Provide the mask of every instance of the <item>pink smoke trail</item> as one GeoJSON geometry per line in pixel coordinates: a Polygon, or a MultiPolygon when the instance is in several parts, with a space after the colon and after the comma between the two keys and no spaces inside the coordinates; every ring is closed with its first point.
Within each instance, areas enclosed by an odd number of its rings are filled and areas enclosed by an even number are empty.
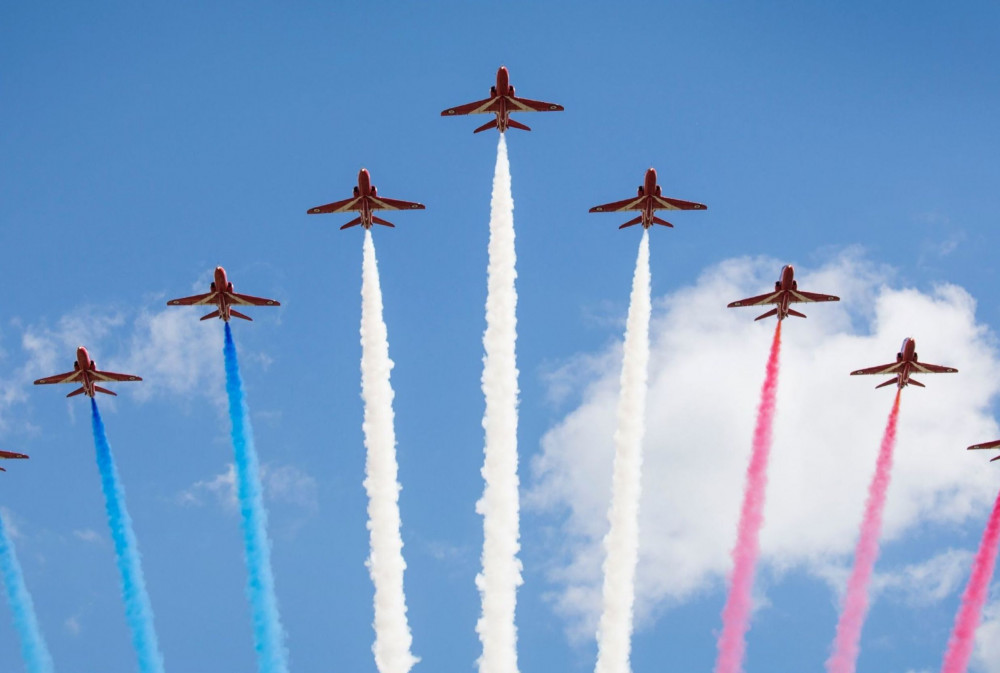
{"type": "Polygon", "coordinates": [[[973,569],[961,603],[942,669],[942,673],[965,673],[973,649],[975,632],[980,620],[981,612],[987,596],[990,582],[994,569],[1000,542],[1000,495],[999,493],[973,565],[973,569]]]}
{"type": "Polygon", "coordinates": [[[717,644],[718,654],[715,669],[716,673],[737,673],[741,672],[745,648],[745,638],[752,606],[752,589],[756,562],[759,554],[759,533],[762,526],[767,480],[767,469],[772,439],[772,430],[778,381],[782,322],[778,321],[774,334],[759,403],[757,421],[754,433],[751,458],[747,473],[743,504],[739,524],[737,541],[732,553],[734,565],[729,595],[722,614],[723,629],[717,644]]]}
{"type": "Polygon", "coordinates": [[[890,480],[900,402],[900,390],[898,389],[883,437],[874,477],[871,483],[858,543],[856,549],[854,566],[849,580],[842,610],[838,624],[832,654],[826,663],[827,673],[854,673],[858,657],[860,636],[868,606],[868,587],[879,551],[879,542],[883,511],[890,480]]]}

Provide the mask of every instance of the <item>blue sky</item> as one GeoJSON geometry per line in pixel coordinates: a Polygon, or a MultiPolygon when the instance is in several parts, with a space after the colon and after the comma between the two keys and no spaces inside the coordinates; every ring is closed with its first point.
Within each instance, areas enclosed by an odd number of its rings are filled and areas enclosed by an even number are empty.
{"type": "MultiPolygon", "coordinates": [[[[782,381],[787,400],[814,388],[817,380],[889,360],[911,324],[924,359],[960,367],[962,380],[906,393],[900,440],[925,438],[925,428],[906,430],[909,398],[917,399],[911,421],[964,404],[978,414],[963,427],[984,432],[936,449],[962,459],[965,444],[994,439],[989,376],[997,359],[992,329],[1000,320],[995,267],[1000,49],[995,5],[781,3],[572,3],[274,4],[222,2],[145,7],[119,1],[89,7],[42,2],[0,7],[0,286],[0,414],[3,448],[33,455],[0,478],[0,503],[19,530],[18,549],[59,671],[133,671],[84,404],[29,385],[32,379],[69,368],[76,344],[86,343],[101,366],[143,367],[144,384],[119,386],[120,399],[101,403],[135,523],[167,668],[180,671],[250,670],[254,665],[237,518],[221,487],[231,455],[221,382],[222,327],[164,303],[208,285],[210,269],[224,264],[239,291],[276,298],[284,304],[235,327],[261,459],[268,470],[276,584],[294,671],[374,670],[359,389],[361,236],[335,216],[305,217],[305,209],[347,196],[362,165],[386,196],[424,202],[428,210],[397,216],[398,229],[375,231],[392,357],[410,618],[421,669],[470,670],[480,650],[475,631],[481,522],[473,508],[482,488],[481,365],[488,212],[496,137],[471,133],[478,119],[440,119],[440,109],[485,97],[498,65],[506,63],[520,95],[564,104],[565,113],[523,116],[534,131],[509,137],[517,234],[522,483],[535,496],[522,521],[525,584],[518,596],[522,670],[590,670],[594,644],[576,632],[582,618],[565,600],[565,566],[589,547],[581,490],[550,491],[531,463],[548,450],[556,466],[569,449],[543,440],[599,400],[622,328],[638,236],[586,208],[632,194],[647,167],[656,166],[665,194],[708,204],[708,212],[677,215],[675,230],[652,232],[653,291],[664,341],[698,352],[694,340],[670,341],[679,319],[738,336],[732,362],[707,359],[701,383],[651,396],[650,427],[677,400],[711,400],[718,382],[742,376],[719,412],[732,421],[732,447],[715,447],[739,477],[769,335],[715,303],[684,304],[723,291],[763,291],[786,261],[815,274],[816,291],[843,295],[845,307],[796,325],[806,369],[782,381]],[[858,363],[809,353],[809,338],[835,352],[848,332],[870,347],[858,363]],[[967,307],[954,331],[919,312],[967,307]],[[961,297],[933,294],[943,282],[964,288],[975,310],[961,297]]],[[[877,601],[863,636],[861,668],[904,672],[937,669],[965,576],[928,598],[891,590],[891,580],[949,550],[975,549],[999,477],[975,455],[976,495],[959,507],[955,480],[934,486],[950,513],[936,518],[917,477],[902,504],[924,503],[909,520],[901,514],[879,566],[890,586],[877,601]]],[[[834,632],[840,537],[811,550],[832,563],[825,571],[777,532],[761,574],[761,604],[750,634],[747,671],[781,672],[820,667],[834,632]]],[[[724,567],[680,587],[652,580],[634,644],[634,670],[710,668],[724,595],[724,567]]],[[[849,392],[825,396],[840,424],[881,423],[890,402],[863,382],[847,381],[849,392]]],[[[0,609],[0,670],[21,670],[9,616],[0,609]]],[[[862,494],[879,437],[855,447],[862,494]]],[[[681,549],[688,539],[653,530],[649,542],[681,549]]],[[[706,475],[697,492],[711,502],[722,483],[706,475]]],[[[708,450],[695,436],[672,457],[708,450]]],[[[733,538],[723,530],[711,538],[726,550],[733,538]]],[[[840,501],[861,504],[855,489],[840,501]]]]}

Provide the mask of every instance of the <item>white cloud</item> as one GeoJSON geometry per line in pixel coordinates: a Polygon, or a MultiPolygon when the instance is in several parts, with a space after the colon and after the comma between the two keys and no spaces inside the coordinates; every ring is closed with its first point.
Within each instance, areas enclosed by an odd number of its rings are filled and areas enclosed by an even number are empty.
{"type": "Polygon", "coordinates": [[[64,623],[66,631],[73,636],[79,636],[82,631],[82,626],[79,619],[75,616],[70,616],[64,623]]]}
{"type": "Polygon", "coordinates": [[[80,540],[87,543],[98,543],[102,541],[101,535],[94,530],[89,528],[85,529],[74,530],[73,535],[80,540]]]}
{"type": "MultiPolygon", "coordinates": [[[[798,277],[802,289],[841,295],[841,303],[805,306],[806,320],[791,318],[784,326],[781,374],[761,557],[776,572],[799,567],[821,575],[833,565],[849,562],[893,389],[872,390],[877,378],[847,376],[854,369],[892,361],[903,337],[914,336],[922,360],[958,367],[958,375],[920,377],[929,387],[904,390],[896,463],[885,516],[883,540],[898,540],[921,523],[957,524],[986,509],[995,491],[995,481],[982,467],[982,457],[961,451],[969,444],[1000,437],[987,405],[1000,388],[1000,368],[993,335],[974,320],[975,301],[959,286],[941,285],[928,292],[888,286],[894,275],[848,251],[822,269],[798,277]]],[[[774,322],[754,323],[754,309],[725,309],[729,301],[763,292],[772,285],[781,264],[773,260],[740,258],[709,268],[696,283],[658,301],[651,327],[652,354],[645,449],[637,610],[640,620],[656,608],[685,600],[696,592],[722,583],[728,571],[760,387],[774,322]]],[[[592,635],[600,602],[601,539],[606,533],[621,344],[599,354],[588,354],[558,370],[572,373],[583,392],[581,402],[543,437],[541,454],[534,459],[528,504],[560,518],[564,536],[551,570],[556,608],[571,620],[571,633],[592,635]]],[[[928,596],[946,590],[930,586],[928,596]]]]}
{"type": "MultiPolygon", "coordinates": [[[[312,511],[318,510],[318,485],[314,477],[302,470],[291,465],[275,465],[270,463],[261,467],[261,479],[266,500],[271,503],[284,503],[312,511]]],[[[210,479],[198,481],[177,496],[177,501],[182,505],[202,506],[209,500],[216,502],[228,510],[234,511],[238,509],[236,490],[234,465],[230,463],[223,472],[210,479]]]]}
{"type": "Polygon", "coordinates": [[[995,600],[985,608],[982,621],[976,633],[976,643],[972,666],[972,670],[982,673],[1000,673],[1000,600],[995,600]]]}

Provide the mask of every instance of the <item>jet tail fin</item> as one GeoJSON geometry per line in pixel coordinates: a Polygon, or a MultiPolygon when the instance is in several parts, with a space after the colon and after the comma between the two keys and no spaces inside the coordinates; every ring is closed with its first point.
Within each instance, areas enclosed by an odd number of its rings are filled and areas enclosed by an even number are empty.
{"type": "Polygon", "coordinates": [[[234,317],[240,318],[248,321],[252,321],[252,318],[235,310],[230,308],[230,315],[234,317]]]}
{"type": "Polygon", "coordinates": [[[220,317],[220,311],[216,310],[200,318],[202,321],[214,318],[220,317]]]}
{"type": "Polygon", "coordinates": [[[343,230],[361,224],[362,220],[360,216],[356,218],[345,224],[340,227],[340,230],[343,230]]]}
{"type": "Polygon", "coordinates": [[[796,311],[792,309],[788,309],[788,315],[791,315],[797,317],[804,318],[808,317],[806,315],[800,312],[796,311]]]}
{"type": "Polygon", "coordinates": [[[498,124],[496,119],[493,120],[479,127],[472,132],[477,133],[494,128],[497,128],[498,124]]]}
{"type": "Polygon", "coordinates": [[[378,224],[389,227],[395,227],[394,224],[383,219],[372,215],[372,222],[378,224]]]}
{"type": "Polygon", "coordinates": [[[674,225],[658,217],[654,216],[653,219],[653,223],[672,228],[674,227],[674,225]]]}
{"type": "Polygon", "coordinates": [[[95,386],[94,389],[95,391],[113,396],[117,396],[117,394],[116,393],[112,391],[99,386],[95,386]]]}
{"type": "Polygon", "coordinates": [[[908,381],[909,384],[915,385],[919,387],[927,387],[923,384],[916,380],[912,378],[909,378],[908,381]]]}
{"type": "Polygon", "coordinates": [[[81,387],[66,395],[67,398],[79,395],[85,393],[85,387],[81,387]]]}
{"type": "Polygon", "coordinates": [[[755,318],[755,321],[757,321],[770,317],[777,315],[777,308],[774,308],[755,318]]]}
{"type": "Polygon", "coordinates": [[[641,223],[642,221],[642,217],[641,215],[619,226],[619,229],[623,229],[630,226],[641,223]]]}
{"type": "Polygon", "coordinates": [[[512,119],[508,119],[508,127],[515,128],[526,131],[531,131],[530,127],[524,124],[512,119]]]}
{"type": "MultiPolygon", "coordinates": [[[[883,383],[876,386],[876,389],[887,386],[892,385],[896,385],[900,381],[898,376],[883,383]]],[[[912,383],[912,378],[911,381],[912,383]]]]}

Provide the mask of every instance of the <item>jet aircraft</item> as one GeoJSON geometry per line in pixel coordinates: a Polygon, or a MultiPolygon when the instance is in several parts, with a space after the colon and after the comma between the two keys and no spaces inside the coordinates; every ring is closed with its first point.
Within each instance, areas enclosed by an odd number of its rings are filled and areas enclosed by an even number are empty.
{"type": "Polygon", "coordinates": [[[307,214],[340,213],[354,211],[361,213],[358,217],[340,227],[341,230],[361,224],[364,229],[370,229],[374,223],[393,228],[395,225],[374,215],[372,211],[381,210],[399,210],[426,209],[423,204],[387,198],[378,196],[376,187],[371,184],[370,173],[363,167],[358,174],[358,185],[354,187],[354,194],[351,198],[308,209],[307,214]]]}
{"type": "Polygon", "coordinates": [[[850,375],[880,375],[897,374],[894,378],[876,386],[878,388],[894,384],[900,389],[910,384],[922,387],[926,386],[910,377],[912,373],[955,373],[959,370],[954,368],[919,362],[915,347],[915,340],[908,337],[903,341],[895,363],[888,364],[854,371],[850,375]]]}
{"type": "Polygon", "coordinates": [[[497,118],[475,129],[474,134],[496,127],[501,134],[511,127],[527,131],[532,130],[527,126],[509,117],[512,112],[529,112],[564,111],[563,106],[557,104],[516,97],[514,87],[509,84],[509,73],[504,65],[498,69],[495,85],[491,86],[489,98],[441,111],[441,116],[453,116],[475,114],[495,114],[497,118]]]}
{"type": "Polygon", "coordinates": [[[755,321],[777,315],[778,321],[782,320],[790,315],[805,318],[805,315],[790,308],[790,304],[795,303],[826,302],[839,301],[839,297],[801,291],[797,290],[797,282],[794,278],[794,270],[792,265],[785,265],[782,269],[778,279],[775,283],[774,292],[739,300],[728,304],[730,308],[735,307],[758,306],[776,304],[775,308],[757,317],[755,321]]]}
{"type": "Polygon", "coordinates": [[[216,305],[218,309],[204,316],[199,320],[206,320],[212,318],[220,318],[227,323],[232,316],[247,320],[252,321],[250,317],[233,309],[232,305],[249,306],[280,306],[279,302],[275,300],[234,293],[232,282],[228,281],[226,273],[223,267],[219,266],[215,269],[214,280],[211,284],[209,293],[176,299],[168,301],[168,306],[216,305]]]}
{"type": "MultiPolygon", "coordinates": [[[[4,451],[0,451],[0,459],[27,459],[30,457],[26,455],[18,453],[4,451]]],[[[6,471],[4,468],[0,467],[0,471],[6,471]]]]}
{"type": "Polygon", "coordinates": [[[36,380],[35,385],[45,384],[78,383],[82,386],[67,395],[67,397],[72,397],[82,393],[93,398],[97,392],[115,396],[117,394],[95,384],[99,382],[120,381],[142,381],[140,377],[132,375],[101,371],[96,368],[96,364],[90,357],[85,347],[81,346],[77,348],[77,358],[72,371],[36,380]]]}
{"type": "Polygon", "coordinates": [[[590,213],[601,212],[641,211],[641,215],[621,225],[621,229],[641,223],[645,230],[655,224],[669,227],[674,226],[670,223],[655,216],[655,210],[705,210],[707,206],[697,203],[662,196],[660,187],[657,183],[657,176],[654,168],[649,168],[645,175],[644,184],[639,186],[637,197],[596,206],[590,209],[590,213]]]}
{"type": "MultiPolygon", "coordinates": [[[[989,449],[1000,448],[1000,440],[979,444],[968,447],[968,450],[976,450],[989,449]]],[[[990,462],[1000,460],[1000,456],[991,459],[990,462]]]]}

